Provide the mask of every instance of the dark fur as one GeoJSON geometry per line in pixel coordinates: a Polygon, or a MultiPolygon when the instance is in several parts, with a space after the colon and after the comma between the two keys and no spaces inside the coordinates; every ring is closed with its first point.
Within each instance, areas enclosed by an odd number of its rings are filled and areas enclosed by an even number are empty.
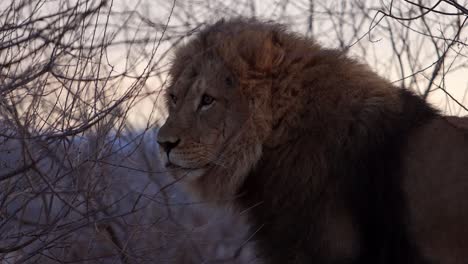
{"type": "Polygon", "coordinates": [[[400,96],[404,106],[400,113],[381,111],[365,130],[357,123],[349,128],[347,140],[338,143],[326,150],[329,166],[329,174],[318,186],[304,185],[304,179],[314,179],[316,168],[311,162],[321,160],[313,154],[319,152],[309,138],[315,136],[313,131],[306,137],[301,137],[287,145],[269,151],[267,155],[285,157],[282,164],[273,164],[270,157],[264,156],[257,166],[250,174],[240,191],[240,203],[247,209],[254,224],[251,229],[258,240],[262,255],[272,263],[364,263],[368,264],[385,263],[426,263],[420,256],[407,233],[407,210],[400,177],[401,153],[411,131],[435,117],[437,113],[420,98],[405,90],[400,90],[400,96]],[[360,237],[358,257],[351,259],[331,260],[330,256],[322,253],[328,250],[323,247],[321,230],[323,206],[331,200],[343,200],[349,209],[360,237]],[[290,151],[300,144],[303,153],[290,151]]]}

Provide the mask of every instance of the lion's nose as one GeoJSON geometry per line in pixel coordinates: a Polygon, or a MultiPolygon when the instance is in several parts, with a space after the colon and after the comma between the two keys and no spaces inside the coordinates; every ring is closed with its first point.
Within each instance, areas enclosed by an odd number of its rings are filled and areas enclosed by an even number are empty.
{"type": "Polygon", "coordinates": [[[168,153],[180,143],[180,139],[176,139],[173,141],[157,141],[161,148],[167,153],[168,153]]]}

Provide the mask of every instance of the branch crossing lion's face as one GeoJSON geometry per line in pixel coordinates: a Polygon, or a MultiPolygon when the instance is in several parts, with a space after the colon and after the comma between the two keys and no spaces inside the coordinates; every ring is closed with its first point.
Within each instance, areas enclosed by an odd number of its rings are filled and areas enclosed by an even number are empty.
{"type": "Polygon", "coordinates": [[[237,133],[247,118],[247,107],[241,95],[236,77],[223,65],[222,61],[211,54],[201,54],[191,58],[177,76],[173,76],[172,82],[165,93],[169,115],[164,125],[160,128],[157,140],[160,146],[161,159],[170,173],[177,178],[182,177],[192,179],[199,177],[218,166],[225,166],[227,159],[232,158],[227,156],[224,149],[229,142],[235,140],[237,133]]]}

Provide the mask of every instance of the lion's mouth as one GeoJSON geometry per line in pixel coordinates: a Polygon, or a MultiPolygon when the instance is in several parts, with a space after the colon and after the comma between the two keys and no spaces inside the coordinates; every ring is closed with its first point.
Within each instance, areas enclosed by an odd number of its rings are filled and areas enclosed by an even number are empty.
{"type": "Polygon", "coordinates": [[[187,169],[185,168],[170,162],[167,162],[165,165],[166,169],[172,169],[170,170],[177,169],[187,169]]]}
{"type": "Polygon", "coordinates": [[[199,168],[187,167],[180,166],[171,162],[167,162],[165,165],[166,169],[175,170],[186,170],[184,171],[198,170],[203,169],[203,167],[199,168]]]}
{"type": "Polygon", "coordinates": [[[185,167],[169,162],[168,161],[165,166],[170,176],[171,174],[174,178],[179,179],[184,178],[191,179],[195,179],[203,175],[206,171],[206,167],[199,167],[195,168],[191,167],[185,167]]]}

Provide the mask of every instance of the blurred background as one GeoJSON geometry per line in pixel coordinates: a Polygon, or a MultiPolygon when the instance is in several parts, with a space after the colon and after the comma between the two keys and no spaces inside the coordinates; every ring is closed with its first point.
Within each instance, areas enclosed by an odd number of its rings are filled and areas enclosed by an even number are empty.
{"type": "Polygon", "coordinates": [[[192,199],[160,166],[155,142],[158,126],[164,122],[165,111],[161,98],[167,79],[167,71],[174,47],[185,42],[207,24],[222,18],[245,16],[283,23],[293,30],[316,40],[326,47],[344,50],[351,56],[367,63],[377,72],[398,86],[413,90],[445,114],[463,116],[468,114],[468,27],[468,0],[354,0],[344,1],[290,0],[247,0],[227,1],[193,0],[4,0],[0,2],[0,263],[257,263],[252,243],[241,212],[213,208],[203,201],[192,199]]]}

